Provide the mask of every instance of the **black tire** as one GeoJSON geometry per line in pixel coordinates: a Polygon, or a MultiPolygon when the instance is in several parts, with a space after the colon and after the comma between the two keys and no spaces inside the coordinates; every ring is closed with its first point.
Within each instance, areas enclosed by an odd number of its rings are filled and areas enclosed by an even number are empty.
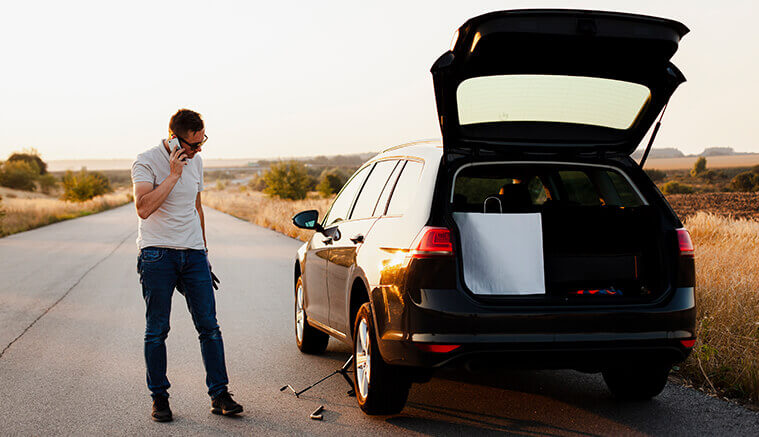
{"type": "Polygon", "coordinates": [[[317,355],[325,352],[329,341],[329,335],[309,325],[307,315],[304,308],[302,308],[303,300],[300,301],[302,312],[302,319],[303,329],[302,336],[299,336],[298,316],[299,304],[299,298],[304,299],[301,276],[296,282],[295,293],[294,311],[295,327],[295,334],[296,344],[300,351],[304,353],[317,355]]]}
{"type": "Polygon", "coordinates": [[[627,400],[648,400],[660,394],[666,385],[669,372],[671,366],[664,364],[650,364],[646,363],[638,366],[623,366],[606,369],[602,372],[605,383],[614,396],[620,399],[627,400]]]}
{"type": "Polygon", "coordinates": [[[354,387],[359,406],[367,415],[389,415],[399,413],[404,407],[407,400],[411,383],[403,368],[385,363],[379,352],[377,345],[377,340],[370,304],[366,303],[360,307],[354,322],[353,346],[354,362],[353,366],[354,374],[354,387]],[[358,348],[360,344],[368,345],[369,369],[368,385],[363,391],[359,384],[359,368],[361,359],[358,348]],[[359,339],[362,321],[366,327],[366,343],[359,339]]]}

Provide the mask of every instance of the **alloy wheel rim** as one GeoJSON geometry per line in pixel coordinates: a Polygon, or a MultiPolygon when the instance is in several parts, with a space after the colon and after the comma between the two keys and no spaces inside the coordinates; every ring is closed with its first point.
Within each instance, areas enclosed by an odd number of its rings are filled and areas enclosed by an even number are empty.
{"type": "Polygon", "coordinates": [[[360,394],[363,399],[367,398],[369,384],[371,373],[371,367],[370,344],[368,332],[368,326],[365,319],[361,319],[359,323],[357,335],[355,356],[356,362],[356,372],[357,384],[360,394]]]}
{"type": "Polygon", "coordinates": [[[297,291],[296,306],[295,316],[296,322],[296,334],[298,342],[302,343],[303,339],[304,325],[304,319],[305,313],[303,307],[303,288],[300,284],[297,291]]]}

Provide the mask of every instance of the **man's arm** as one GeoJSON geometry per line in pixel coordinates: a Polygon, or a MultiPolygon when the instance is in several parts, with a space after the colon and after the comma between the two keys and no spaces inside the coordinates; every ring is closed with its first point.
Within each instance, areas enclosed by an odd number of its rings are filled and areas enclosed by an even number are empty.
{"type": "Polygon", "coordinates": [[[186,163],[180,159],[185,156],[184,151],[180,150],[172,151],[170,159],[171,173],[161,184],[154,188],[152,183],[148,182],[134,182],[134,195],[137,212],[140,218],[146,219],[162,205],[178,181],[182,173],[183,168],[186,163]]]}
{"type": "Polygon", "coordinates": [[[204,214],[201,201],[201,193],[199,192],[197,193],[196,202],[196,208],[197,210],[199,215],[202,232],[204,242],[204,246],[207,250],[207,243],[205,230],[204,219],[204,214]]]}

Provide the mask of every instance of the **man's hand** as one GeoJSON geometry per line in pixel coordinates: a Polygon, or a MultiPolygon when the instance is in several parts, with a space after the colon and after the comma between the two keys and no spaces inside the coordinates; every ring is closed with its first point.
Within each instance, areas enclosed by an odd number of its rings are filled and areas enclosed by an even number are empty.
{"type": "Polygon", "coordinates": [[[177,179],[181,176],[184,166],[188,164],[186,160],[187,156],[183,148],[180,147],[172,151],[170,155],[170,169],[171,175],[177,179]]]}
{"type": "Polygon", "coordinates": [[[151,182],[134,182],[134,191],[135,205],[140,218],[146,219],[162,205],[178,181],[187,162],[183,160],[186,156],[182,148],[170,152],[170,175],[155,188],[151,182]]]}

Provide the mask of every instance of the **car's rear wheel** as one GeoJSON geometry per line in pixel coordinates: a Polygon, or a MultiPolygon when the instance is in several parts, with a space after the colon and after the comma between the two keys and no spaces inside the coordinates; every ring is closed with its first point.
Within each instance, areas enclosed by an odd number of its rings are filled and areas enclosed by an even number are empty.
{"type": "Polygon", "coordinates": [[[299,277],[296,283],[296,292],[294,308],[295,324],[295,331],[296,343],[300,351],[309,354],[320,354],[325,351],[329,340],[329,335],[309,325],[304,305],[305,299],[302,279],[299,277]]]}
{"type": "Polygon", "coordinates": [[[656,396],[661,393],[666,384],[669,372],[670,366],[665,364],[656,364],[642,363],[639,365],[628,365],[610,368],[603,371],[602,374],[607,386],[614,396],[621,399],[630,400],[646,400],[656,396]]]}
{"type": "Polygon", "coordinates": [[[370,304],[365,302],[357,313],[354,325],[353,341],[355,386],[356,396],[360,407],[367,415],[385,415],[399,413],[405,405],[411,383],[402,368],[385,363],[379,353],[370,304]]]}

